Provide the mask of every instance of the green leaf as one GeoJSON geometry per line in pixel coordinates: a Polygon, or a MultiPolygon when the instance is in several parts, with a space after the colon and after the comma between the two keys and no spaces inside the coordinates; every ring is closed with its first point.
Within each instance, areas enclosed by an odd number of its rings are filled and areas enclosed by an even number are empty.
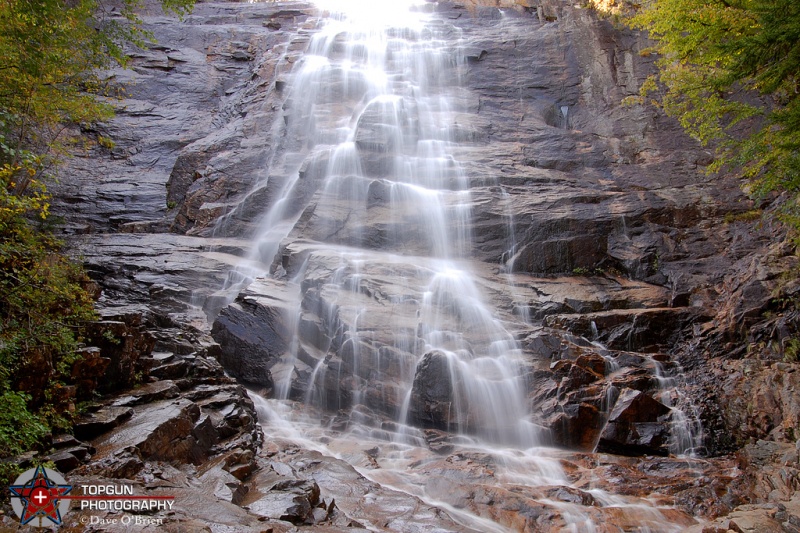
{"type": "MultiPolygon", "coordinates": [[[[650,0],[628,21],[631,26],[649,31],[658,55],[659,74],[657,87],[650,79],[642,87],[642,96],[655,93],[664,110],[678,119],[687,132],[704,144],[715,148],[717,158],[710,171],[724,171],[750,180],[747,188],[754,196],[764,198],[790,191],[792,199],[786,206],[796,205],[800,188],[798,149],[800,145],[800,3],[790,0],[650,0]]],[[[800,219],[788,215],[784,217],[800,236],[800,219]]]]}

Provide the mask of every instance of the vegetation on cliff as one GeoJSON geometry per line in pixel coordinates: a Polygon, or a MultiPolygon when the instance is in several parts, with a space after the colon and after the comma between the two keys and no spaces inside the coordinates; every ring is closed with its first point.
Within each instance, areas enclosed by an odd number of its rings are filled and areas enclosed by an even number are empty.
{"type": "Polygon", "coordinates": [[[703,143],[716,149],[717,157],[710,171],[723,171],[746,178],[746,190],[758,200],[784,194],[781,217],[797,232],[800,228],[800,82],[800,4],[792,0],[649,0],[628,21],[633,27],[647,30],[655,45],[644,53],[658,52],[659,73],[646,81],[641,90],[641,100],[652,99],[669,114],[678,118],[684,128],[703,143]]]}
{"type": "MultiPolygon", "coordinates": [[[[0,399],[5,408],[0,416],[0,457],[26,451],[54,426],[66,424],[64,413],[68,405],[59,390],[70,377],[71,366],[76,360],[80,326],[95,317],[83,270],[64,255],[61,243],[52,235],[53,221],[49,213],[47,182],[54,178],[54,168],[65,147],[79,139],[80,127],[111,117],[112,109],[103,99],[107,89],[97,72],[115,62],[124,64],[123,43],[148,39],[135,12],[142,6],[141,0],[125,0],[113,10],[99,0],[6,0],[0,3],[0,399]]],[[[192,0],[161,0],[163,8],[182,15],[191,8],[192,0]]]]}

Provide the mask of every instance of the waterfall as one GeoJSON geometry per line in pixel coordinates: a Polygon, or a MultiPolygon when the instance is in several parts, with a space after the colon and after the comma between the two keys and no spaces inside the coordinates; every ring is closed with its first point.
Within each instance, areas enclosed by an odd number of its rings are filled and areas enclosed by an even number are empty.
{"type": "Polygon", "coordinates": [[[431,18],[428,5],[380,9],[373,19],[365,5],[341,14],[333,13],[311,39],[288,84],[280,157],[269,170],[271,182],[258,185],[272,191],[254,236],[251,253],[230,276],[225,290],[232,295],[266,272],[286,279],[296,300],[284,320],[294,339],[272,372],[276,397],[295,397],[327,409],[347,409],[362,405],[395,419],[397,423],[445,429],[524,448],[539,444],[542,430],[530,423],[521,349],[488,300],[469,262],[473,246],[469,181],[453,153],[458,135],[455,112],[463,112],[461,78],[467,65],[459,45],[459,29],[431,18]],[[391,387],[376,387],[374,380],[391,381],[391,387]],[[292,392],[306,386],[301,396],[292,392]]]}
{"type": "MultiPolygon", "coordinates": [[[[571,484],[556,450],[543,447],[552,442],[550,430],[536,425],[532,388],[542,363],[524,355],[519,340],[533,330],[524,296],[509,295],[515,285],[513,266],[518,252],[514,216],[507,212],[509,246],[497,266],[476,261],[471,181],[487,178],[469,176],[457,159],[466,137],[459,122],[471,112],[463,80],[467,67],[459,29],[431,13],[435,5],[359,4],[344,13],[346,2],[335,1],[321,27],[304,37],[309,41],[289,76],[274,160],[253,198],[265,199],[248,254],[223,288],[229,300],[252,282],[242,301],[254,294],[264,300],[264,320],[281,340],[270,345],[271,399],[258,398],[259,412],[270,436],[349,461],[366,478],[434,505],[479,531],[503,531],[500,518],[464,508],[438,471],[452,472],[461,485],[460,466],[442,466],[438,463],[484,464],[474,482],[499,485],[498,501],[524,487],[539,504],[558,511],[565,531],[596,531],[605,506],[628,517],[629,499],[610,497],[600,489],[557,489],[571,484]]],[[[679,531],[648,504],[635,503],[630,513],[640,517],[641,531],[679,531]]],[[[619,394],[609,387],[603,405],[609,409],[619,394]]],[[[567,127],[567,106],[560,108],[567,127]]],[[[501,187],[504,204],[512,201],[501,187]]]]}

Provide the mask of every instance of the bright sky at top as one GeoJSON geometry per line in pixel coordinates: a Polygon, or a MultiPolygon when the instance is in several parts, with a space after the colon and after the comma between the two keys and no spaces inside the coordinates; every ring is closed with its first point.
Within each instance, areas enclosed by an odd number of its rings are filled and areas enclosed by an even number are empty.
{"type": "Polygon", "coordinates": [[[425,17],[424,13],[427,2],[423,0],[313,0],[313,3],[321,9],[334,13],[340,13],[353,25],[360,28],[374,30],[389,27],[417,27],[425,17]]]}

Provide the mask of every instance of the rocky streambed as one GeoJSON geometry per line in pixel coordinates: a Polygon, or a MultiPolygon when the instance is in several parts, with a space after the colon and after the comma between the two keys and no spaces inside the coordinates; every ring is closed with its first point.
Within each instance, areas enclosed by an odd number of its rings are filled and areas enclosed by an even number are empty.
{"type": "MultiPolygon", "coordinates": [[[[653,69],[644,38],[573,4],[546,0],[493,5],[441,3],[423,5],[428,21],[420,33],[392,35],[395,54],[429,34],[445,44],[435,52],[445,59],[424,90],[447,95],[449,108],[417,98],[417,107],[434,107],[449,140],[446,153],[432,156],[447,210],[457,211],[468,193],[470,250],[440,271],[433,230],[409,232],[404,221],[420,218],[418,197],[397,196],[390,150],[401,150],[378,106],[365,105],[355,125],[335,122],[360,82],[323,84],[331,96],[317,103],[313,143],[296,126],[308,120],[294,84],[325,15],[309,3],[199,3],[183,23],[150,10],[144,18],[159,42],[132,53],[131,68],[108,73],[127,88],[116,118],[92,131],[115,140],[113,149],[99,144],[68,161],[56,195],[71,241],[100,287],[101,325],[89,359],[103,360],[86,371],[105,393],[69,436],[56,437],[50,457],[73,484],[86,480],[133,484],[137,493],[175,495],[174,509],[148,516],[177,531],[289,531],[310,528],[334,531],[795,531],[799,529],[797,428],[795,283],[785,274],[797,265],[778,228],[752,222],[754,208],[734,182],[702,173],[711,156],[652,108],[622,105],[653,69]],[[498,343],[511,349],[524,426],[485,431],[486,420],[503,418],[473,395],[469,375],[452,371],[454,353],[486,351],[498,343]],[[453,332],[484,304],[500,327],[474,326],[428,350],[435,328],[419,329],[428,294],[444,288],[431,322],[453,332]],[[325,184],[338,153],[327,148],[344,126],[353,127],[359,173],[340,187],[325,184]],[[275,242],[258,236],[266,208],[294,181],[285,231],[275,242]],[[357,208],[342,199],[366,183],[357,208]],[[482,303],[459,307],[459,299],[474,290],[482,303]],[[527,445],[511,442],[522,434],[536,437],[527,445]]],[[[115,514],[72,511],[65,529],[124,530],[122,524],[86,522],[115,514]]],[[[419,109],[408,107],[397,123],[423,141],[426,131],[419,109]]],[[[335,36],[331,63],[343,58],[348,45],[335,36]]],[[[457,216],[444,222],[450,236],[460,229],[457,216]]]]}

